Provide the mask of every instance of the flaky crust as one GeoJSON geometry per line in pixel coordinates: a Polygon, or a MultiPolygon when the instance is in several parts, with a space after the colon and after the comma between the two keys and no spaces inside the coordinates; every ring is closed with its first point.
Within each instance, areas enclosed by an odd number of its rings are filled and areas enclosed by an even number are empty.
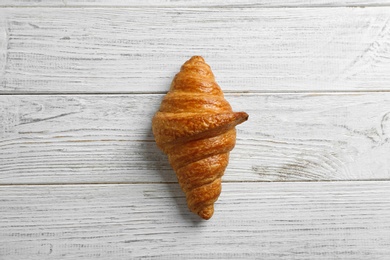
{"type": "Polygon", "coordinates": [[[158,147],[168,155],[169,162],[176,173],[180,186],[185,193],[189,209],[204,219],[210,219],[214,212],[214,204],[221,192],[221,178],[228,164],[229,158],[229,152],[235,147],[236,135],[235,126],[247,120],[249,116],[244,112],[233,112],[231,106],[224,98],[222,90],[218,85],[210,68],[201,56],[194,56],[184,63],[180,71],[173,79],[170,90],[164,98],[158,111],[152,119],[152,129],[158,147]]]}

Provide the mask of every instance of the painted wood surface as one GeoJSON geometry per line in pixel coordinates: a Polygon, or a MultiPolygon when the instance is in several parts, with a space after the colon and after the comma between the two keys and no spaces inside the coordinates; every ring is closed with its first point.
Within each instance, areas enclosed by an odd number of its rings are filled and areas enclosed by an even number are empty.
{"type": "Polygon", "coordinates": [[[0,6],[33,6],[37,7],[41,6],[72,7],[99,6],[122,7],[120,6],[143,7],[198,7],[277,7],[318,7],[361,6],[383,6],[390,5],[390,0],[342,0],[344,1],[320,0],[270,0],[216,0],[212,1],[202,0],[155,0],[151,1],[137,0],[112,0],[108,1],[102,0],[2,0],[0,6]]]}
{"type": "Polygon", "coordinates": [[[43,259],[387,259],[390,254],[390,73],[390,1],[264,0],[189,1],[67,0],[1,0],[0,5],[0,260],[43,259]],[[201,221],[187,210],[185,198],[165,157],[156,147],[151,132],[151,118],[183,61],[195,54],[203,55],[211,66],[233,109],[249,112],[249,121],[238,127],[238,140],[223,180],[223,192],[216,205],[216,213],[210,221],[201,221]],[[366,8],[348,8],[344,6],[358,6],[366,8]]]}
{"type": "Polygon", "coordinates": [[[375,8],[163,8],[0,8],[0,29],[0,92],[6,93],[161,93],[165,91],[182,63],[194,54],[203,55],[212,67],[219,82],[225,91],[236,92],[332,91],[390,91],[390,7],[375,8]]]}
{"type": "MultiPolygon", "coordinates": [[[[158,108],[163,95],[142,94],[137,95],[75,95],[53,96],[0,96],[0,183],[77,183],[156,182],[175,181],[175,177],[165,157],[155,145],[151,131],[151,119],[158,108]]],[[[375,179],[390,179],[390,93],[345,93],[339,94],[232,94],[225,96],[235,109],[245,111],[249,114],[249,121],[237,127],[238,131],[237,144],[231,155],[231,160],[224,181],[237,181],[346,180],[375,179]]]]}
{"type": "Polygon", "coordinates": [[[275,183],[224,183],[221,197],[217,203],[215,216],[209,221],[201,221],[187,210],[184,197],[176,184],[103,185],[29,186],[0,186],[0,192],[5,195],[0,197],[0,255],[5,259],[178,259],[354,259],[387,259],[390,253],[390,182],[331,182],[309,183],[305,182],[275,183]]]}

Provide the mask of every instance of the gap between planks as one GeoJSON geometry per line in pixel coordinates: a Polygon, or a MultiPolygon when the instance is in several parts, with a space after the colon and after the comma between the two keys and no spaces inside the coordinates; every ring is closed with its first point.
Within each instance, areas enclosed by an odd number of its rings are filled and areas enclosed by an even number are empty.
{"type": "MultiPolygon", "coordinates": [[[[157,185],[164,184],[179,184],[175,181],[170,182],[103,182],[85,183],[81,182],[69,183],[15,183],[17,184],[8,183],[0,184],[0,187],[15,186],[83,186],[116,185],[138,185],[153,184],[157,185]]],[[[238,181],[234,180],[234,181],[230,180],[222,181],[222,183],[328,183],[335,182],[333,183],[350,182],[358,182],[356,183],[365,182],[389,182],[390,179],[380,178],[382,179],[365,179],[343,180],[298,180],[276,181],[250,180],[238,181]]]]}
{"type": "MultiPolygon", "coordinates": [[[[351,94],[358,93],[356,94],[375,93],[390,93],[390,89],[388,90],[339,90],[341,91],[333,90],[315,90],[309,91],[305,90],[289,91],[240,91],[228,91],[230,90],[222,91],[226,94],[233,95],[250,95],[254,94],[261,95],[271,95],[278,94],[283,95],[306,94],[310,95],[311,94],[337,94],[341,95],[346,94],[351,94]]],[[[169,90],[164,91],[146,92],[90,92],[0,92],[0,96],[53,96],[76,95],[88,95],[92,96],[97,95],[106,95],[110,96],[123,95],[161,95],[166,94],[169,90]]]]}
{"type": "Polygon", "coordinates": [[[284,5],[266,6],[259,4],[254,4],[220,5],[198,6],[178,6],[156,5],[96,5],[88,5],[83,4],[79,5],[16,5],[0,5],[0,8],[54,8],[61,8],[74,9],[78,8],[89,9],[105,8],[116,9],[143,9],[148,8],[165,9],[169,9],[173,8],[178,9],[226,9],[247,8],[266,9],[284,9],[317,8],[374,8],[389,7],[390,4],[370,4],[356,5],[352,4],[338,5],[328,5],[324,4],[314,5],[307,4],[301,5],[284,5]]]}

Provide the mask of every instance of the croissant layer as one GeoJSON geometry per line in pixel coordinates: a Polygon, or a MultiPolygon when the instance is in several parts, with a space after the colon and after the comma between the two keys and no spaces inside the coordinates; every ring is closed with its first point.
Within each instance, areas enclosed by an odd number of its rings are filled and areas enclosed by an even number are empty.
{"type": "Polygon", "coordinates": [[[169,162],[176,173],[179,184],[186,195],[187,203],[190,210],[204,219],[210,219],[214,212],[214,205],[221,193],[221,179],[228,164],[230,151],[234,148],[236,140],[236,133],[235,126],[247,120],[249,116],[244,112],[233,112],[231,106],[224,98],[223,93],[216,81],[210,68],[201,56],[195,56],[183,64],[180,71],[173,79],[170,90],[164,98],[158,111],[152,119],[152,129],[158,147],[168,155],[169,162]]]}

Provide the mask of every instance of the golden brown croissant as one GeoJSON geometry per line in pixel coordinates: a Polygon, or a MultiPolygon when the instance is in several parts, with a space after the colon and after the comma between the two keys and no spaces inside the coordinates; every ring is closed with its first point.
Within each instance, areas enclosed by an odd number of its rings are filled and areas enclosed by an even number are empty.
{"type": "Polygon", "coordinates": [[[156,142],[159,148],[168,155],[169,161],[175,172],[181,187],[185,193],[189,209],[204,219],[209,219],[214,214],[214,203],[219,197],[221,190],[221,178],[229,161],[229,153],[235,146],[236,135],[235,126],[247,120],[249,116],[244,112],[233,112],[231,106],[224,98],[223,93],[218,85],[210,68],[201,56],[195,56],[183,64],[180,71],[174,78],[169,91],[162,101],[160,108],[153,118],[152,127],[156,142]]]}

